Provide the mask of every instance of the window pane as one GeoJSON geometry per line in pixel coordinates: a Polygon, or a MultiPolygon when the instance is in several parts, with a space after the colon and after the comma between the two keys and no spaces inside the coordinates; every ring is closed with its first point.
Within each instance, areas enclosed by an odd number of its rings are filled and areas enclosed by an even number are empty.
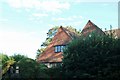
{"type": "Polygon", "coordinates": [[[61,51],[62,53],[65,46],[61,46],[61,51]]]}
{"type": "Polygon", "coordinates": [[[58,52],[57,47],[56,45],[55,48],[55,52],[58,52]]]}
{"type": "Polygon", "coordinates": [[[58,46],[58,52],[61,52],[61,46],[58,46]]]}

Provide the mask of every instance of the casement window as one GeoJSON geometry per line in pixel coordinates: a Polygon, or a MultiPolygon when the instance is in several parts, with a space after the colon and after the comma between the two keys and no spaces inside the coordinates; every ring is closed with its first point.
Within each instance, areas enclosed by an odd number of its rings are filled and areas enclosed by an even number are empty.
{"type": "Polygon", "coordinates": [[[55,47],[55,51],[56,53],[61,52],[63,52],[63,50],[65,47],[65,45],[56,45],[55,47]]]}

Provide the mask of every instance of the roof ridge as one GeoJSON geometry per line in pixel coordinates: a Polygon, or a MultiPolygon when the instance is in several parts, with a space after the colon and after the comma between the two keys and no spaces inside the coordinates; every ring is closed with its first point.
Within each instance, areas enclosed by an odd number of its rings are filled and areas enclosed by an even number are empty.
{"type": "Polygon", "coordinates": [[[102,32],[101,33],[104,34],[105,34],[104,31],[101,30],[103,29],[101,29],[91,21],[89,19],[87,23],[88,24],[86,24],[81,32],[82,34],[86,35],[92,32],[97,30],[98,33],[102,32]]]}
{"type": "Polygon", "coordinates": [[[91,25],[96,28],[102,30],[90,20],[88,20],[87,24],[85,26],[82,31],[82,32],[86,29],[90,27],[92,27],[88,25],[91,25]]]}
{"type": "MultiPolygon", "coordinates": [[[[60,28],[62,28],[63,31],[72,39],[73,39],[71,35],[68,34],[70,33],[66,32],[66,30],[65,29],[67,28],[62,27],[61,25],[60,28]]],[[[69,29],[67,29],[67,30],[68,30],[69,29]]]]}
{"type": "Polygon", "coordinates": [[[91,21],[89,20],[92,25],[93,23],[93,27],[94,25],[95,27],[100,29],[101,30],[98,26],[91,21]]]}

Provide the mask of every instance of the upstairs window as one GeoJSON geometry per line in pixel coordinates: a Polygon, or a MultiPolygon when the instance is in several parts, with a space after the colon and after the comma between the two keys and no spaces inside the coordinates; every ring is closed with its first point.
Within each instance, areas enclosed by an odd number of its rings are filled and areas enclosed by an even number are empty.
{"type": "Polygon", "coordinates": [[[65,45],[56,45],[55,47],[55,51],[56,53],[61,52],[63,52],[63,50],[65,47],[65,45]]]}

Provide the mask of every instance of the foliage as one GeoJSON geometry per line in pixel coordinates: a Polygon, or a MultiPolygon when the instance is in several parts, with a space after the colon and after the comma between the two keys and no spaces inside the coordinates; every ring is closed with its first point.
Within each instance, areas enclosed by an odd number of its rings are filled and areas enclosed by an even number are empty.
{"type": "Polygon", "coordinates": [[[47,74],[47,70],[48,70],[47,66],[43,64],[38,64],[36,70],[36,74],[37,72],[36,77],[37,78],[49,78],[49,74],[47,74]]]}
{"type": "Polygon", "coordinates": [[[47,37],[45,41],[41,44],[41,48],[37,50],[37,54],[36,57],[37,59],[39,55],[43,52],[44,52],[45,48],[49,45],[52,40],[52,39],[56,33],[59,27],[57,26],[53,27],[53,28],[48,30],[47,37]]]}
{"type": "Polygon", "coordinates": [[[72,32],[73,32],[79,35],[81,31],[79,30],[78,32],[77,29],[72,27],[73,26],[66,26],[65,28],[72,32]]]}
{"type": "Polygon", "coordinates": [[[53,28],[48,30],[47,37],[45,41],[45,42],[42,43],[44,44],[40,45],[45,47],[49,45],[49,44],[52,40],[52,39],[56,33],[59,27],[57,26],[53,27],[53,28]]]}
{"type": "Polygon", "coordinates": [[[49,76],[49,78],[62,78],[63,76],[62,75],[62,71],[61,67],[52,67],[54,68],[49,68],[47,69],[47,73],[49,76]]]}
{"type": "Polygon", "coordinates": [[[63,62],[63,70],[66,76],[68,77],[75,78],[75,77],[82,78],[89,78],[106,79],[104,80],[111,79],[119,79],[120,73],[120,68],[119,70],[120,62],[120,46],[119,48],[120,43],[120,39],[115,39],[111,37],[107,36],[99,36],[94,34],[93,36],[93,34],[89,37],[90,36],[84,37],[80,37],[79,39],[75,40],[69,44],[64,52],[63,57],[64,55],[63,62]]]}
{"type": "Polygon", "coordinates": [[[8,71],[9,67],[15,63],[15,62],[14,58],[8,56],[2,53],[1,55],[0,53],[0,58],[2,61],[2,65],[1,63],[2,69],[2,74],[4,74],[8,71]]]}
{"type": "Polygon", "coordinates": [[[21,60],[17,62],[19,63],[15,64],[19,66],[20,76],[20,78],[28,78],[26,79],[30,78],[28,79],[35,78],[49,78],[49,75],[47,73],[47,69],[48,69],[46,65],[37,63],[35,60],[28,58],[24,58],[21,60]]]}
{"type": "Polygon", "coordinates": [[[11,56],[9,57],[11,57],[17,62],[21,60],[22,59],[26,58],[28,57],[20,54],[15,54],[11,56]]]}
{"type": "Polygon", "coordinates": [[[24,58],[19,61],[17,62],[19,63],[15,64],[19,66],[20,76],[22,78],[35,78],[35,74],[36,74],[35,70],[37,65],[36,61],[32,60],[34,59],[26,58],[24,58]]]}
{"type": "Polygon", "coordinates": [[[49,78],[50,77],[48,73],[47,75],[47,71],[48,69],[46,65],[37,63],[36,61],[27,57],[23,55],[17,54],[12,55],[14,56],[8,56],[4,54],[0,54],[0,59],[2,59],[3,64],[1,64],[3,69],[2,69],[4,74],[3,77],[5,79],[9,79],[10,77],[9,69],[11,65],[13,68],[13,72],[15,73],[11,74],[12,78],[17,78],[18,77],[22,79],[23,78],[27,79],[36,78],[49,78]],[[15,74],[16,65],[17,66],[19,66],[19,75],[17,74],[15,74]]]}
{"type": "Polygon", "coordinates": [[[38,58],[40,54],[44,52],[45,48],[41,48],[37,50],[36,60],[38,58]]]}

